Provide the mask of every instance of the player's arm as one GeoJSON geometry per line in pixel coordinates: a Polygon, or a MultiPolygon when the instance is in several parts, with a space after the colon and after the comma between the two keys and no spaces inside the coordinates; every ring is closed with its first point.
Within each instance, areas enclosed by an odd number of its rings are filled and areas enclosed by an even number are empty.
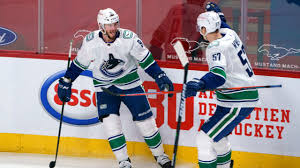
{"type": "MultiPolygon", "coordinates": [[[[150,76],[154,79],[158,86],[161,91],[165,90],[166,89],[172,91],[174,90],[173,84],[164,71],[160,68],[155,60],[154,60],[152,55],[150,51],[146,48],[141,40],[136,35],[133,39],[133,47],[131,51],[130,50],[130,54],[136,58],[141,68],[150,76]]],[[[171,96],[173,95],[168,95],[171,96]]]]}
{"type": "Polygon", "coordinates": [[[59,97],[61,101],[67,102],[70,101],[71,93],[72,82],[80,75],[80,73],[87,69],[91,61],[91,60],[87,53],[86,44],[86,39],[88,38],[85,38],[81,47],[77,54],[76,58],[72,61],[71,65],[67,70],[64,76],[65,77],[60,78],[59,80],[58,93],[58,97],[59,97]]]}
{"type": "Polygon", "coordinates": [[[70,79],[72,83],[75,80],[80,74],[82,72],[88,68],[90,64],[93,59],[91,55],[88,54],[88,48],[87,43],[94,38],[94,32],[88,34],[84,39],[81,47],[78,52],[76,57],[75,58],[72,62],[71,65],[66,72],[66,73],[64,77],[70,79]]]}
{"type": "MultiPolygon", "coordinates": [[[[226,71],[225,69],[226,65],[226,61],[225,57],[220,50],[214,49],[207,49],[207,60],[209,67],[209,72],[204,75],[201,79],[195,78],[187,83],[186,86],[186,90],[185,97],[197,96],[196,95],[199,90],[211,89],[214,89],[223,85],[226,81],[226,71]]],[[[211,45],[215,45],[216,41],[211,43],[208,47],[216,48],[211,46],[211,45]]]]}
{"type": "Polygon", "coordinates": [[[231,29],[231,27],[226,23],[226,19],[224,15],[224,14],[216,3],[212,2],[208,2],[206,5],[205,10],[208,11],[213,11],[217,13],[218,13],[219,16],[221,20],[221,28],[227,28],[231,29]]]}

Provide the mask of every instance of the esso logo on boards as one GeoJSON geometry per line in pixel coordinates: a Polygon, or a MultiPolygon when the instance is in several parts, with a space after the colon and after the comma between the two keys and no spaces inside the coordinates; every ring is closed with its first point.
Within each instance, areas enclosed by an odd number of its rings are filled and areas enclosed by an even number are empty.
{"type": "MultiPolygon", "coordinates": [[[[81,73],[81,74],[72,85],[72,93],[70,102],[65,103],[63,117],[63,122],[75,125],[89,125],[94,124],[99,122],[97,110],[96,105],[96,98],[92,78],[92,71],[87,70],[81,73]]],[[[62,108],[62,102],[58,97],[57,93],[58,83],[59,78],[63,77],[66,71],[67,70],[63,70],[56,73],[50,76],[43,84],[41,88],[40,97],[43,106],[48,113],[52,116],[59,120],[60,120],[62,108]]]]}

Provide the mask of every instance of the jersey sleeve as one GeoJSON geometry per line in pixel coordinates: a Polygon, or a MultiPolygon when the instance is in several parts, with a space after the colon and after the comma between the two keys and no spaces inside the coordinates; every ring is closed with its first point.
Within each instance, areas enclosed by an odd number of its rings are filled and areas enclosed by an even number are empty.
{"type": "Polygon", "coordinates": [[[214,89],[222,85],[226,82],[226,68],[225,70],[226,64],[226,59],[223,53],[218,48],[218,41],[214,41],[216,42],[212,42],[208,47],[206,51],[206,56],[209,68],[209,72],[204,75],[201,79],[204,83],[204,89],[214,89]]]}
{"type": "Polygon", "coordinates": [[[86,70],[89,66],[93,59],[94,59],[92,54],[89,53],[89,45],[88,43],[92,40],[93,40],[95,32],[91,32],[93,33],[88,34],[84,39],[82,43],[82,45],[78,52],[76,57],[73,61],[75,65],[79,68],[83,70],[86,70]]]}
{"type": "Polygon", "coordinates": [[[146,47],[143,43],[141,39],[136,35],[133,38],[133,45],[131,50],[130,53],[138,62],[141,67],[145,70],[153,64],[155,63],[155,62],[151,53],[146,47]]]}
{"type": "Polygon", "coordinates": [[[70,66],[67,70],[65,76],[66,77],[71,79],[71,81],[75,81],[75,80],[80,74],[82,72],[88,68],[90,64],[92,59],[90,54],[89,54],[87,49],[88,45],[86,44],[89,39],[94,37],[93,34],[95,32],[93,32],[88,35],[87,35],[85,39],[83,40],[82,45],[75,58],[72,62],[70,66]]]}
{"type": "Polygon", "coordinates": [[[208,48],[206,52],[206,57],[208,64],[209,68],[209,72],[213,73],[213,74],[218,76],[224,78],[225,81],[226,79],[226,58],[224,54],[222,52],[219,45],[219,41],[213,41],[208,47],[208,48]]]}

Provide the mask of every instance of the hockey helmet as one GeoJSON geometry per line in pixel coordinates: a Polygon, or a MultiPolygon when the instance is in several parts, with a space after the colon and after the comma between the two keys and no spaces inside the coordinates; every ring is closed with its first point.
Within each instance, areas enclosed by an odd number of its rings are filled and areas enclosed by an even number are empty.
{"type": "Polygon", "coordinates": [[[104,25],[107,24],[111,24],[119,22],[119,17],[117,13],[112,9],[110,8],[106,8],[108,9],[99,10],[97,17],[97,22],[100,28],[102,28],[104,31],[104,25]]]}
{"type": "Polygon", "coordinates": [[[220,17],[219,16],[216,12],[210,11],[208,11],[200,14],[197,19],[197,31],[200,32],[201,35],[205,36],[209,33],[215,32],[215,31],[220,29],[221,23],[220,17]],[[201,28],[204,27],[206,28],[206,33],[202,35],[201,28]]]}

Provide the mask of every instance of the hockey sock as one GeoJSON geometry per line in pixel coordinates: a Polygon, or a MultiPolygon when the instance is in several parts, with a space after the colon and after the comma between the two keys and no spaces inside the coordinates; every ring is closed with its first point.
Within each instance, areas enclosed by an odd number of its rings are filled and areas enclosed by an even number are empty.
{"type": "Polygon", "coordinates": [[[146,143],[150,149],[154,157],[155,156],[159,156],[165,153],[164,152],[164,151],[160,134],[156,125],[155,120],[153,117],[151,117],[147,119],[142,121],[136,121],[136,124],[144,138],[146,143]]]}
{"type": "Polygon", "coordinates": [[[221,141],[215,142],[213,144],[215,151],[216,149],[217,155],[217,168],[230,168],[231,156],[231,146],[229,142],[227,137],[225,137],[220,140],[221,141]]]}
{"type": "Polygon", "coordinates": [[[124,135],[122,134],[121,134],[111,137],[108,138],[109,143],[111,148],[117,159],[118,160],[120,161],[125,159],[128,158],[126,145],[126,141],[124,135]]]}
{"type": "Polygon", "coordinates": [[[206,161],[198,160],[199,167],[202,168],[216,168],[217,166],[217,160],[215,159],[216,160],[206,161]]]}
{"type": "Polygon", "coordinates": [[[216,168],[217,166],[217,153],[213,146],[213,141],[202,129],[197,135],[196,139],[198,154],[198,163],[200,168],[216,168]]]}
{"type": "Polygon", "coordinates": [[[163,149],[161,151],[162,145],[161,146],[162,142],[161,137],[159,131],[158,131],[156,132],[152,135],[147,137],[144,137],[146,143],[152,152],[152,153],[156,155],[153,156],[158,156],[162,153],[164,152],[161,152],[163,149]]]}
{"type": "Polygon", "coordinates": [[[125,138],[122,132],[121,122],[119,116],[114,114],[111,114],[107,117],[103,118],[103,123],[108,140],[111,148],[118,161],[122,161],[128,159],[127,149],[126,142],[125,138]]]}
{"type": "Polygon", "coordinates": [[[218,155],[217,158],[217,168],[230,168],[231,158],[231,151],[229,151],[229,152],[223,155],[218,155]]]}

